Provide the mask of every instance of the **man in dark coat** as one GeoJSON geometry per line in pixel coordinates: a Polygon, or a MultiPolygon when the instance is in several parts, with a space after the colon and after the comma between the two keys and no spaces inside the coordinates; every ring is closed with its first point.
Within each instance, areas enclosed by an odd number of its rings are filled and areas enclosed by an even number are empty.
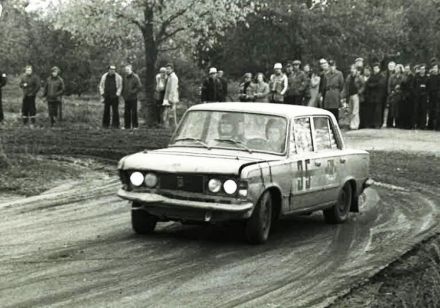
{"type": "Polygon", "coordinates": [[[439,117],[440,109],[440,82],[439,67],[436,62],[432,67],[430,76],[428,80],[428,86],[427,84],[429,96],[429,112],[428,129],[440,129],[440,121],[439,117]]]}
{"type": "Polygon", "coordinates": [[[64,93],[64,83],[63,79],[59,75],[60,70],[57,66],[51,68],[51,76],[48,78],[44,87],[43,97],[45,97],[48,103],[48,108],[51,127],[55,124],[55,119],[58,114],[59,106],[62,100],[62,96],[64,93]]]}
{"type": "Polygon", "coordinates": [[[240,89],[239,98],[241,102],[251,102],[255,100],[254,89],[254,85],[252,81],[252,74],[250,73],[245,73],[243,82],[240,85],[240,89]]]}
{"type": "Polygon", "coordinates": [[[201,100],[203,103],[212,102],[218,102],[222,101],[223,97],[224,97],[223,92],[222,84],[220,80],[217,76],[217,69],[213,67],[209,69],[209,76],[204,81],[202,85],[201,94],[201,100]]]}
{"type": "Polygon", "coordinates": [[[23,122],[25,125],[29,123],[29,118],[31,122],[30,126],[32,129],[35,123],[36,115],[36,106],[35,102],[36,96],[40,88],[41,83],[40,82],[40,78],[36,75],[33,72],[32,66],[28,65],[25,69],[25,73],[22,78],[20,84],[21,89],[22,87],[23,93],[23,99],[22,110],[23,122]]]}
{"type": "Polygon", "coordinates": [[[302,105],[307,84],[307,77],[305,73],[300,69],[301,61],[296,60],[291,64],[287,64],[286,69],[286,74],[288,81],[288,89],[285,95],[285,103],[295,105],[302,105]]]}
{"type": "Polygon", "coordinates": [[[228,83],[225,77],[224,76],[224,72],[223,70],[219,70],[218,73],[218,77],[221,82],[222,86],[222,95],[221,102],[226,102],[228,93],[228,83]]]}
{"type": "Polygon", "coordinates": [[[365,99],[364,103],[366,106],[363,110],[365,114],[364,115],[365,123],[363,123],[363,127],[368,128],[380,128],[382,125],[383,119],[382,117],[384,97],[386,97],[386,89],[387,85],[385,76],[380,72],[380,63],[373,63],[372,67],[373,73],[370,77],[366,82],[365,87],[365,99]]]}
{"type": "Polygon", "coordinates": [[[419,66],[419,70],[414,80],[414,103],[415,101],[414,111],[413,115],[412,122],[417,129],[425,129],[426,125],[428,106],[428,77],[426,74],[426,67],[423,63],[419,66]]]}
{"type": "Polygon", "coordinates": [[[1,124],[4,119],[4,117],[2,103],[2,88],[6,85],[7,81],[7,77],[6,74],[0,71],[0,122],[1,124]]]}
{"type": "Polygon", "coordinates": [[[322,108],[327,110],[332,113],[335,117],[338,122],[339,120],[339,108],[341,105],[342,93],[344,86],[344,80],[342,72],[336,69],[336,63],[332,60],[328,61],[329,69],[324,69],[324,73],[321,79],[322,87],[320,84],[320,88],[322,95],[322,108]]]}
{"type": "Polygon", "coordinates": [[[413,128],[411,120],[414,108],[414,76],[411,70],[411,65],[407,64],[404,69],[403,77],[401,85],[402,95],[401,105],[399,107],[399,115],[398,128],[409,129],[413,128]]]}
{"type": "Polygon", "coordinates": [[[125,129],[138,129],[138,114],[137,116],[138,99],[137,95],[141,90],[142,85],[139,76],[133,72],[132,65],[126,65],[125,70],[125,74],[123,78],[122,95],[124,99],[124,125],[125,129]]]}

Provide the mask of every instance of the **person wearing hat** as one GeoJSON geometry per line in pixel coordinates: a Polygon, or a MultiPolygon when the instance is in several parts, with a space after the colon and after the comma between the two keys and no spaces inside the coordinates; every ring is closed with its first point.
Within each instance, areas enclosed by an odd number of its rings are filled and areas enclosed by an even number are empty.
{"type": "Polygon", "coordinates": [[[104,107],[103,120],[103,128],[109,128],[110,124],[110,111],[112,114],[111,128],[119,128],[120,124],[119,115],[119,102],[122,91],[122,85],[123,81],[121,76],[116,72],[116,68],[114,65],[110,65],[107,72],[103,75],[100,81],[99,88],[100,94],[103,98],[104,107]]]}
{"type": "Polygon", "coordinates": [[[327,61],[324,60],[322,67],[323,66],[327,67],[323,74],[323,78],[321,79],[323,86],[321,87],[322,99],[322,108],[327,110],[332,113],[335,117],[338,122],[339,120],[339,108],[341,105],[342,93],[344,86],[344,80],[342,72],[337,70],[335,61],[331,60],[328,62],[328,66],[325,65],[327,61]]]}
{"type": "Polygon", "coordinates": [[[382,108],[384,99],[386,96],[386,92],[387,84],[385,76],[381,73],[380,68],[380,63],[375,61],[372,65],[372,74],[365,84],[364,100],[365,108],[362,108],[363,113],[362,120],[362,127],[367,128],[381,128],[383,119],[382,114],[383,110],[382,108]]]}
{"type": "Polygon", "coordinates": [[[164,107],[163,118],[163,123],[167,129],[170,125],[170,118],[174,119],[172,125],[176,127],[178,122],[177,119],[177,105],[179,102],[179,80],[174,70],[174,65],[170,63],[166,65],[167,80],[163,102],[162,106],[164,107]]]}
{"type": "Polygon", "coordinates": [[[125,129],[138,129],[138,117],[137,113],[138,99],[138,94],[142,88],[141,82],[139,76],[133,72],[132,64],[125,65],[125,73],[123,79],[123,88],[122,95],[124,99],[124,125],[125,129]]]}
{"type": "Polygon", "coordinates": [[[241,102],[250,102],[254,101],[255,91],[254,85],[252,81],[252,74],[250,73],[246,73],[243,78],[244,80],[240,85],[240,91],[239,98],[241,102]]]}
{"type": "Polygon", "coordinates": [[[214,66],[209,69],[209,76],[203,81],[201,91],[201,99],[202,103],[217,102],[221,102],[224,97],[222,84],[220,80],[217,76],[217,70],[214,66]]]}
{"type": "Polygon", "coordinates": [[[288,89],[285,96],[285,103],[295,105],[303,105],[303,101],[307,85],[307,77],[305,73],[300,69],[301,61],[297,60],[294,60],[291,66],[289,63],[286,67],[286,74],[288,81],[288,89]]]}
{"type": "Polygon", "coordinates": [[[3,122],[4,118],[3,110],[2,105],[2,88],[6,85],[7,81],[7,75],[4,73],[0,71],[0,125],[3,122]]]}
{"type": "Polygon", "coordinates": [[[270,102],[275,103],[284,103],[284,96],[287,91],[288,87],[288,81],[287,77],[282,71],[282,64],[280,63],[275,63],[274,68],[274,73],[271,75],[270,80],[270,92],[271,90],[270,98],[270,102]]]}
{"type": "Polygon", "coordinates": [[[35,100],[41,84],[40,79],[37,75],[33,73],[33,69],[31,65],[27,65],[25,69],[25,73],[21,79],[20,83],[20,87],[23,91],[23,97],[22,110],[23,122],[26,126],[29,122],[29,118],[31,123],[30,126],[32,129],[34,125],[36,117],[36,107],[35,100]]]}
{"type": "Polygon", "coordinates": [[[357,70],[362,74],[364,66],[364,59],[361,57],[359,57],[355,59],[354,64],[357,70]]]}
{"type": "Polygon", "coordinates": [[[44,87],[43,94],[48,104],[48,110],[50,122],[51,127],[53,127],[55,123],[55,119],[58,115],[59,105],[61,105],[62,99],[64,92],[65,87],[63,79],[59,76],[60,70],[57,66],[53,66],[51,70],[51,75],[47,78],[46,83],[44,87]]]}

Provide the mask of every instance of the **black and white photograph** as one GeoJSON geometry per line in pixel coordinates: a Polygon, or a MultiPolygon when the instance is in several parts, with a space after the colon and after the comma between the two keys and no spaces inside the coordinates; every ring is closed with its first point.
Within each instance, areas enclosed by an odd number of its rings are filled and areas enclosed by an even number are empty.
{"type": "Polygon", "coordinates": [[[440,308],[440,0],[0,0],[0,307],[195,307],[440,308]]]}

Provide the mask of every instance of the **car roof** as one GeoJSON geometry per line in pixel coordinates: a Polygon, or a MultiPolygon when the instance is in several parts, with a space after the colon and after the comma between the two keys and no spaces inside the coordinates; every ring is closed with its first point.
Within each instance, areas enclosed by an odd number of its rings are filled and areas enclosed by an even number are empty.
{"type": "Polygon", "coordinates": [[[319,108],[303,106],[282,104],[266,103],[256,103],[248,102],[250,103],[236,102],[229,102],[227,103],[211,103],[201,104],[195,105],[188,109],[188,111],[192,111],[196,110],[201,111],[223,111],[238,112],[261,113],[270,115],[274,115],[292,117],[302,116],[319,115],[327,115],[332,117],[331,113],[323,109],[319,108]]]}

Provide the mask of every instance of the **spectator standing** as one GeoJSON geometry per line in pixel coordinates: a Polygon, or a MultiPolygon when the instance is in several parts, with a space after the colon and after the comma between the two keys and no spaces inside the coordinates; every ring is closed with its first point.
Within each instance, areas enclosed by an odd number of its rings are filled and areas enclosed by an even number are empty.
{"type": "Polygon", "coordinates": [[[23,91],[23,97],[22,110],[23,122],[25,125],[29,123],[29,118],[31,122],[30,127],[33,128],[35,123],[36,117],[36,106],[35,102],[36,96],[40,88],[41,84],[40,79],[37,75],[33,73],[33,68],[29,64],[25,69],[25,73],[22,77],[20,82],[20,86],[23,91]]]}
{"type": "Polygon", "coordinates": [[[384,115],[384,121],[387,120],[387,127],[397,127],[399,120],[399,107],[401,103],[402,97],[401,85],[403,80],[403,69],[404,71],[403,65],[399,64],[400,65],[396,65],[394,74],[391,75],[388,84],[388,96],[387,100],[388,114],[386,117],[384,115]]]}
{"type": "Polygon", "coordinates": [[[288,88],[288,81],[287,77],[282,71],[282,64],[277,62],[274,66],[274,73],[271,75],[269,84],[271,93],[269,98],[270,102],[275,103],[283,103],[284,101],[284,96],[288,88]]]}
{"type": "Polygon", "coordinates": [[[324,73],[321,79],[321,84],[322,104],[322,108],[323,108],[334,114],[337,121],[339,121],[339,109],[341,102],[341,95],[344,85],[344,81],[343,74],[336,67],[336,63],[332,60],[329,61],[328,64],[325,64],[327,61],[323,60],[325,61],[324,65],[323,64],[324,73]]]}
{"type": "Polygon", "coordinates": [[[244,78],[243,76],[244,81],[240,84],[240,88],[239,99],[242,102],[250,102],[254,101],[254,85],[252,82],[252,74],[250,73],[245,73],[244,78]]]}
{"type": "Polygon", "coordinates": [[[222,96],[220,101],[222,102],[226,102],[227,101],[228,89],[228,83],[224,76],[224,72],[223,70],[219,70],[218,73],[218,77],[221,82],[222,86],[222,96]]]}
{"type": "Polygon", "coordinates": [[[107,72],[102,76],[99,86],[100,95],[103,97],[104,108],[103,119],[103,128],[109,128],[110,124],[110,114],[112,114],[111,127],[116,129],[120,127],[119,108],[119,101],[121,96],[122,90],[122,85],[123,81],[121,76],[116,72],[116,66],[110,65],[107,72]]]}
{"type": "Polygon", "coordinates": [[[342,94],[342,98],[344,102],[348,101],[349,109],[349,126],[351,130],[357,130],[360,124],[359,109],[359,94],[362,89],[363,85],[363,81],[357,68],[353,63],[350,68],[350,74],[347,76],[342,94]]]}
{"type": "Polygon", "coordinates": [[[414,76],[411,69],[411,67],[408,63],[407,65],[405,65],[401,84],[402,98],[400,102],[399,111],[399,118],[398,125],[400,128],[409,129],[413,128],[411,119],[413,115],[414,109],[414,76]]]}
{"type": "Polygon", "coordinates": [[[383,119],[382,114],[383,102],[386,95],[386,79],[384,75],[380,72],[380,64],[377,62],[372,64],[373,73],[366,82],[365,87],[365,110],[364,108],[365,116],[364,115],[365,122],[364,127],[369,128],[381,128],[383,119]]]}
{"type": "Polygon", "coordinates": [[[428,77],[426,74],[426,66],[422,63],[419,67],[419,72],[416,76],[414,82],[414,95],[415,103],[412,123],[415,124],[414,126],[419,129],[425,129],[426,125],[428,106],[428,87],[427,89],[428,81],[428,77]]]}
{"type": "Polygon", "coordinates": [[[155,76],[156,84],[154,94],[154,98],[156,109],[157,118],[156,120],[158,124],[163,124],[162,122],[163,106],[162,106],[165,93],[165,89],[167,80],[166,68],[165,67],[161,67],[158,74],[155,76]]]}
{"type": "Polygon", "coordinates": [[[179,102],[179,81],[177,76],[174,70],[174,66],[171,64],[167,64],[166,68],[167,72],[167,80],[164,97],[163,105],[165,107],[164,111],[163,122],[166,128],[169,128],[170,118],[173,118],[173,122],[174,128],[177,127],[177,106],[179,102]]]}
{"type": "Polygon", "coordinates": [[[286,74],[288,81],[288,87],[287,91],[285,95],[285,103],[295,105],[302,105],[307,82],[307,78],[304,72],[300,69],[301,61],[295,60],[293,64],[292,70],[289,63],[286,67],[286,74]]]}
{"type": "Polygon", "coordinates": [[[319,89],[320,81],[321,77],[313,70],[311,73],[309,90],[309,94],[310,98],[307,105],[311,107],[318,107],[319,93],[319,89]]]}
{"type": "Polygon", "coordinates": [[[255,97],[254,101],[257,102],[262,102],[266,103],[269,102],[268,95],[269,97],[270,89],[269,84],[265,82],[263,73],[258,73],[257,76],[256,82],[254,85],[254,97],[255,97]]]}
{"type": "Polygon", "coordinates": [[[60,70],[57,66],[53,66],[51,70],[51,76],[47,78],[46,84],[45,84],[43,92],[43,97],[45,97],[47,101],[48,105],[48,109],[51,127],[53,127],[55,123],[55,119],[58,115],[59,109],[60,111],[59,105],[61,105],[62,99],[64,92],[65,87],[63,79],[59,76],[60,70]]]}
{"type": "Polygon", "coordinates": [[[123,86],[122,95],[124,99],[124,123],[125,129],[138,129],[138,116],[137,112],[138,104],[138,94],[142,88],[141,82],[139,76],[133,72],[132,65],[129,64],[125,66],[125,73],[123,79],[123,86]]]}
{"type": "Polygon", "coordinates": [[[392,124],[389,115],[389,98],[391,94],[392,90],[391,82],[393,79],[393,75],[395,74],[396,62],[392,61],[388,63],[386,74],[385,73],[387,86],[386,92],[386,96],[384,101],[383,110],[383,123],[382,127],[384,128],[392,126],[392,124]]]}
{"type": "Polygon", "coordinates": [[[6,74],[0,71],[0,125],[3,122],[4,118],[2,103],[2,88],[6,85],[7,81],[7,77],[6,74]]]}
{"type": "Polygon", "coordinates": [[[354,64],[356,68],[359,72],[362,75],[364,71],[364,59],[360,57],[359,57],[355,59],[354,64]]]}
{"type": "Polygon", "coordinates": [[[224,97],[223,93],[222,84],[220,80],[217,76],[217,70],[214,66],[209,69],[209,75],[204,81],[202,85],[201,94],[201,99],[202,103],[216,102],[220,102],[223,98],[224,97]]]}
{"type": "Polygon", "coordinates": [[[359,93],[360,103],[359,101],[360,109],[359,107],[360,119],[360,128],[366,128],[367,119],[366,116],[369,112],[368,108],[372,108],[371,107],[366,101],[367,97],[366,96],[366,83],[369,79],[371,75],[371,68],[368,66],[363,66],[362,72],[360,72],[360,76],[362,79],[363,85],[359,93]]]}
{"type": "Polygon", "coordinates": [[[435,129],[440,130],[440,117],[439,119],[440,113],[440,82],[439,67],[437,63],[433,63],[431,70],[431,73],[428,80],[429,106],[429,110],[428,129],[435,129]]]}

